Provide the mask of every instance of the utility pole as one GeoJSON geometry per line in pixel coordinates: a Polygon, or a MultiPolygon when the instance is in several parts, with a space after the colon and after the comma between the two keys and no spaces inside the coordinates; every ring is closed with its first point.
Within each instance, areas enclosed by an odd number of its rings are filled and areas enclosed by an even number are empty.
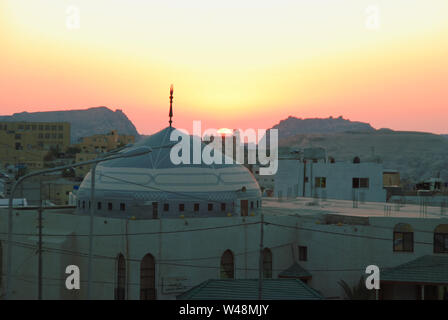
{"type": "Polygon", "coordinates": [[[90,300],[91,298],[91,293],[92,273],[93,263],[92,259],[93,253],[93,238],[94,216],[94,208],[95,200],[94,202],[95,196],[94,191],[95,187],[96,163],[92,164],[90,180],[91,178],[90,211],[90,217],[89,240],[89,244],[88,267],[88,280],[87,295],[87,299],[90,300]]]}
{"type": "Polygon", "coordinates": [[[261,214],[261,218],[260,237],[260,245],[259,264],[259,279],[258,296],[258,300],[262,300],[262,296],[263,278],[263,250],[264,244],[263,246],[264,230],[264,216],[265,215],[261,214]]]}
{"type": "Polygon", "coordinates": [[[40,179],[40,205],[38,211],[38,300],[42,300],[42,210],[43,212],[42,205],[42,182],[40,179]]]}

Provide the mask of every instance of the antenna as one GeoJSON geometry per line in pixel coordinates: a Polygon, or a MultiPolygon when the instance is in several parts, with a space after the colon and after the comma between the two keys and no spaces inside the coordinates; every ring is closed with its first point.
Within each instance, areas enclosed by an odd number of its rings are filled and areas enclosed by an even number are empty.
{"type": "Polygon", "coordinates": [[[173,111],[172,107],[173,95],[173,84],[171,84],[170,89],[170,104],[169,119],[170,117],[169,122],[170,128],[172,127],[172,123],[173,111]]]}

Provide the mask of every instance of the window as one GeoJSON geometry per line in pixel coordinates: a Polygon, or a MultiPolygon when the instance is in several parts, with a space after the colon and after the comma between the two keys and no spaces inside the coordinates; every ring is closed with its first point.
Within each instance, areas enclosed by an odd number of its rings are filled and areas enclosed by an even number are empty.
{"type": "Polygon", "coordinates": [[[85,209],[85,201],[83,201],[82,204],[82,208],[85,209]]]}
{"type": "Polygon", "coordinates": [[[221,258],[220,273],[221,280],[222,279],[234,279],[234,256],[231,250],[226,250],[223,254],[221,258]]]}
{"type": "Polygon", "coordinates": [[[443,224],[438,226],[437,226],[435,230],[434,231],[434,253],[448,253],[448,224],[443,224]]]}
{"type": "Polygon", "coordinates": [[[221,211],[225,211],[226,209],[226,203],[221,203],[221,211]]]}
{"type": "Polygon", "coordinates": [[[360,178],[360,188],[369,188],[369,178],[360,178]]]}
{"type": "Polygon", "coordinates": [[[101,210],[102,204],[103,203],[99,202],[97,204],[97,210],[101,210]]]}
{"type": "Polygon", "coordinates": [[[318,188],[326,188],[326,177],[316,177],[315,180],[315,187],[318,188]]]}
{"type": "Polygon", "coordinates": [[[58,128],[59,131],[62,131],[63,130],[63,126],[61,125],[59,125],[58,128]]]}
{"type": "Polygon", "coordinates": [[[169,211],[169,204],[167,203],[165,203],[163,207],[163,209],[165,212],[169,211]]]}
{"type": "Polygon", "coordinates": [[[140,269],[140,300],[156,300],[155,272],[155,261],[154,257],[150,254],[146,254],[143,258],[141,262],[140,269]]]}
{"type": "Polygon", "coordinates": [[[356,189],[359,188],[369,188],[369,178],[352,178],[352,188],[356,189]]]}
{"type": "Polygon", "coordinates": [[[194,206],[194,211],[197,212],[198,212],[200,207],[199,204],[200,203],[195,203],[194,206]]]}
{"type": "Polygon", "coordinates": [[[272,278],[272,253],[270,249],[266,248],[263,251],[263,278],[272,278]]]}
{"type": "Polygon", "coordinates": [[[116,281],[115,296],[115,300],[125,300],[126,286],[126,264],[124,256],[120,253],[117,258],[117,276],[116,281]]]}
{"type": "Polygon", "coordinates": [[[15,134],[15,138],[16,140],[21,139],[21,134],[15,134]]]}
{"type": "Polygon", "coordinates": [[[120,211],[125,211],[125,203],[120,203],[120,211]]]}
{"type": "Polygon", "coordinates": [[[179,204],[179,211],[182,212],[185,210],[185,205],[183,204],[179,204]]]}
{"type": "Polygon", "coordinates": [[[154,219],[158,219],[158,202],[152,202],[152,218],[154,219]]]}
{"type": "Polygon", "coordinates": [[[208,211],[213,211],[213,205],[214,204],[210,203],[208,205],[208,211]]]}
{"type": "Polygon", "coordinates": [[[250,203],[250,208],[253,209],[254,209],[254,203],[252,200],[250,203]]]}
{"type": "Polygon", "coordinates": [[[412,227],[408,224],[403,223],[399,223],[394,227],[393,240],[393,251],[398,252],[413,252],[414,241],[413,236],[413,231],[412,227]]]}
{"type": "Polygon", "coordinates": [[[305,246],[300,246],[298,247],[299,251],[299,261],[307,261],[307,247],[305,246]]]}
{"type": "Polygon", "coordinates": [[[111,211],[113,210],[113,204],[110,202],[108,202],[108,210],[111,211]]]}

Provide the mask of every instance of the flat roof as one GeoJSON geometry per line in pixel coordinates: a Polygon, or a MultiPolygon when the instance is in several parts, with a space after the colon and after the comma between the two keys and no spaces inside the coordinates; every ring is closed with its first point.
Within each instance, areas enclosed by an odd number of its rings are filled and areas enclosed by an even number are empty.
{"type": "Polygon", "coordinates": [[[389,217],[398,218],[402,217],[411,218],[434,218],[432,219],[448,218],[448,210],[445,215],[441,215],[441,211],[440,206],[425,206],[426,213],[423,216],[421,206],[413,204],[400,204],[381,202],[367,202],[361,203],[359,200],[357,209],[353,207],[353,201],[347,200],[339,200],[329,199],[325,200],[319,199],[300,197],[289,199],[281,199],[270,197],[263,197],[262,208],[263,213],[269,215],[286,215],[309,216],[320,216],[332,214],[359,217],[389,217]]]}

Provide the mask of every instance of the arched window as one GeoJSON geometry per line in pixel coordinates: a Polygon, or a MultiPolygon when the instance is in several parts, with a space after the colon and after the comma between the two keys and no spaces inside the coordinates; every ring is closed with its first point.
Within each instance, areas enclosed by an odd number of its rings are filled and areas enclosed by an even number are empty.
{"type": "Polygon", "coordinates": [[[434,231],[434,253],[448,253],[448,224],[441,224],[436,227],[434,231]]]}
{"type": "Polygon", "coordinates": [[[124,256],[120,253],[117,257],[116,263],[117,273],[115,293],[115,300],[125,300],[126,292],[126,262],[124,256]]]}
{"type": "Polygon", "coordinates": [[[221,279],[234,279],[234,256],[231,250],[226,250],[223,254],[221,258],[221,265],[220,267],[221,279]]]}
{"type": "Polygon", "coordinates": [[[143,258],[141,262],[140,269],[140,300],[156,300],[155,272],[155,261],[154,257],[150,254],[146,254],[143,258]]]}
{"type": "Polygon", "coordinates": [[[394,227],[393,238],[393,251],[398,252],[413,252],[414,248],[414,244],[413,231],[411,225],[404,223],[399,223],[394,227]]]}
{"type": "Polygon", "coordinates": [[[266,248],[263,251],[263,278],[272,278],[272,253],[270,249],[266,248]]]}

